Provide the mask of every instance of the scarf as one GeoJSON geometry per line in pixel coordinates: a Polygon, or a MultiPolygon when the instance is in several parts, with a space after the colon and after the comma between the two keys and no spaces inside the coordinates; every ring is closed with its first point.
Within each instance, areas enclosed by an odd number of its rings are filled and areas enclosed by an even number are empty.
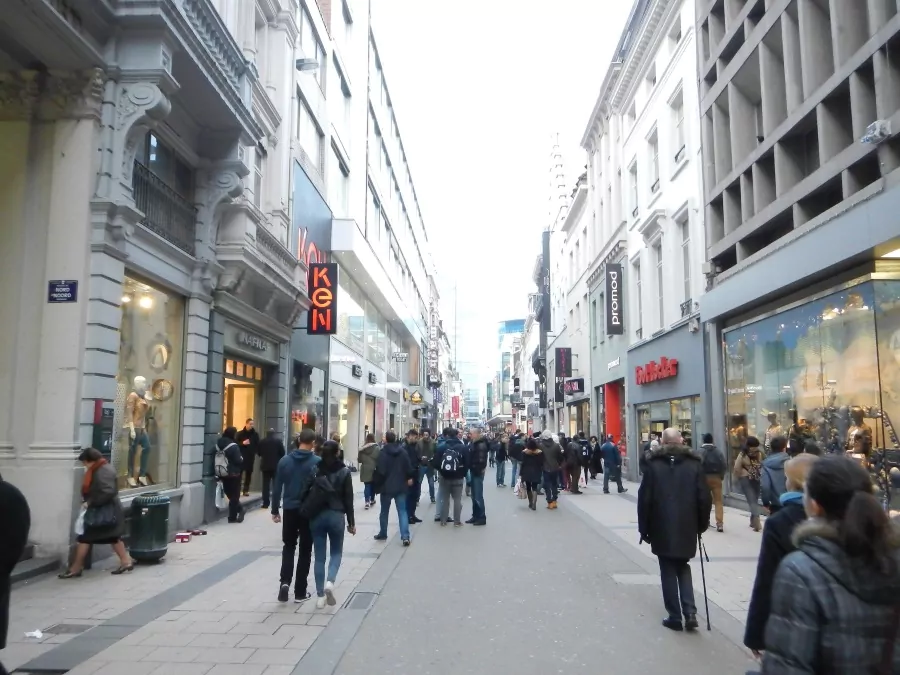
{"type": "Polygon", "coordinates": [[[779,499],[781,505],[785,507],[788,503],[797,502],[802,502],[804,494],[805,493],[801,492],[790,491],[782,494],[779,499]]]}
{"type": "Polygon", "coordinates": [[[92,463],[86,470],[83,478],[81,491],[84,498],[87,498],[94,473],[98,468],[108,463],[106,459],[101,457],[100,459],[92,463]]]}

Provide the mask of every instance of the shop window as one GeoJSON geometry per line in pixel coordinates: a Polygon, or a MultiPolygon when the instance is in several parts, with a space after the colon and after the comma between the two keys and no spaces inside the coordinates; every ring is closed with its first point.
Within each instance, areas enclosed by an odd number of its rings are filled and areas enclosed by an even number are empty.
{"type": "Polygon", "coordinates": [[[299,361],[294,361],[291,396],[291,437],[298,435],[302,429],[309,428],[314,430],[319,434],[324,435],[325,378],[324,371],[299,361]]]}
{"type": "Polygon", "coordinates": [[[176,483],[181,419],[182,366],[185,304],[184,299],[137,279],[126,277],[123,286],[117,390],[114,413],[114,437],[111,461],[119,475],[119,489],[135,488],[152,485],[172,487],[176,483]]]}
{"type": "Polygon", "coordinates": [[[371,302],[366,302],[366,359],[380,367],[384,367],[384,363],[386,356],[386,323],[375,307],[371,302]]]}

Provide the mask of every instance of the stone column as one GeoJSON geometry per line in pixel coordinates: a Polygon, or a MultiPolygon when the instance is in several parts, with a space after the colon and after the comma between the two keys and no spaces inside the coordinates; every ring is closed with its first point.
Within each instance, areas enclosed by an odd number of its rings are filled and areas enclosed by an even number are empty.
{"type": "Polygon", "coordinates": [[[213,457],[215,450],[215,444],[222,431],[224,380],[224,317],[214,310],[209,317],[209,331],[207,368],[204,454],[205,454],[203,481],[206,488],[204,505],[205,518],[207,522],[219,518],[214,502],[216,482],[213,476],[213,457]]]}

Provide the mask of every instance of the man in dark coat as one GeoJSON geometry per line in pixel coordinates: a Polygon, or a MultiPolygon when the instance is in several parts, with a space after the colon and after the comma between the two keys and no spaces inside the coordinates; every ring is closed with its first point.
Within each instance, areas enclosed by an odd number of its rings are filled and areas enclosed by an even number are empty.
{"type": "Polygon", "coordinates": [[[260,458],[260,468],[262,475],[262,509],[270,508],[270,491],[279,460],[286,455],[286,448],[274,428],[269,428],[266,437],[259,442],[257,451],[260,458]]]}
{"type": "MultiPolygon", "coordinates": [[[[783,464],[787,491],[781,494],[779,500],[780,508],[765,521],[756,574],[747,616],[744,643],[758,658],[765,649],[765,632],[771,610],[772,592],[775,574],[782,559],[796,549],[791,538],[795,527],[808,518],[803,503],[805,481],[818,456],[803,453],[783,464]]],[[[771,444],[775,449],[777,439],[773,439],[771,444]]]]}
{"type": "MultiPolygon", "coordinates": [[[[0,515],[0,541],[3,545],[0,549],[0,650],[5,649],[9,622],[9,609],[11,593],[11,574],[25,548],[30,527],[30,511],[26,499],[16,487],[4,481],[0,475],[0,515]]],[[[2,664],[0,663],[0,673],[7,673],[2,664]]]]}
{"type": "Polygon", "coordinates": [[[378,456],[374,479],[376,492],[380,493],[380,532],[373,537],[379,541],[387,540],[387,530],[388,518],[392,502],[396,505],[402,544],[407,547],[410,543],[409,520],[407,509],[407,493],[413,482],[413,468],[408,451],[398,443],[396,433],[388,430],[385,434],[385,443],[378,456]]]}
{"type": "Polygon", "coordinates": [[[243,495],[248,496],[254,465],[255,458],[257,454],[260,438],[254,427],[254,420],[251,418],[246,421],[244,428],[237,432],[236,441],[240,449],[243,460],[242,469],[244,477],[243,482],[243,495]]]}
{"type": "Polygon", "coordinates": [[[406,440],[403,446],[408,455],[411,467],[411,473],[410,477],[414,480],[408,487],[406,499],[406,503],[407,515],[409,524],[415,524],[423,522],[416,514],[417,506],[421,496],[421,479],[418,474],[420,461],[419,435],[417,429],[410,429],[407,433],[406,440]]]}
{"type": "Polygon", "coordinates": [[[627,492],[627,488],[623,488],[621,477],[621,469],[622,457],[612,435],[609,435],[599,451],[602,457],[604,469],[603,492],[609,494],[609,483],[612,479],[617,485],[618,493],[622,493],[627,492]]]}
{"type": "Polygon", "coordinates": [[[668,616],[662,622],[665,627],[675,631],[694,630],[698,627],[697,614],[689,562],[697,553],[698,536],[709,528],[711,500],[700,460],[683,442],[680,431],[669,427],[663,433],[662,444],[652,452],[648,460],[638,495],[638,523],[641,540],[649,543],[659,562],[663,597],[668,616]]]}

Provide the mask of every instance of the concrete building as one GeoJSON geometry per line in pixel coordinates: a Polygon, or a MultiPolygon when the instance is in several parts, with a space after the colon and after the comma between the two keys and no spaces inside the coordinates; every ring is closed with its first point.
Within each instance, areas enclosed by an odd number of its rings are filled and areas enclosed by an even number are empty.
{"type": "Polygon", "coordinates": [[[701,299],[700,310],[708,331],[713,427],[734,454],[749,434],[765,439],[782,432],[797,442],[812,439],[834,451],[898,447],[890,420],[900,418],[898,354],[900,347],[900,294],[898,225],[900,148],[900,72],[897,49],[900,20],[896,3],[877,0],[826,3],[813,0],[754,1],[698,2],[696,18],[702,131],[709,290],[701,299]],[[854,430],[864,430],[857,442],[854,430]]]}
{"type": "Polygon", "coordinates": [[[702,274],[704,233],[701,203],[700,140],[693,20],[695,4],[690,0],[638,0],[634,5],[581,142],[588,153],[588,202],[595,219],[589,239],[593,254],[586,273],[591,294],[584,322],[589,324],[593,405],[599,423],[595,431],[616,436],[626,435],[632,459],[649,435],[671,425],[680,428],[688,441],[696,436],[703,418],[701,394],[705,392],[704,347],[697,317],[697,301],[703,289],[702,274]],[[659,377],[659,366],[675,361],[691,366],[659,377]]]}

